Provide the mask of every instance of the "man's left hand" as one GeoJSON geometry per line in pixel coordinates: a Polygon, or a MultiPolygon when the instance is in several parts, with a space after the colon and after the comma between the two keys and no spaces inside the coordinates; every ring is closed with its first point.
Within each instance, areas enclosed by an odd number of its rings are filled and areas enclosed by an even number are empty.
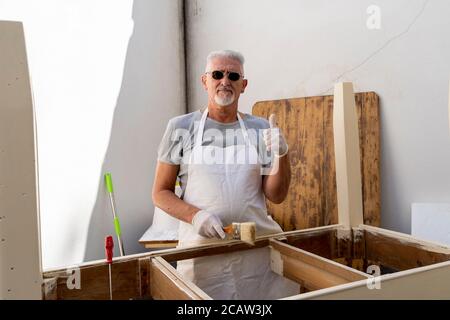
{"type": "Polygon", "coordinates": [[[287,154],[288,150],[288,146],[286,141],[276,123],[276,118],[275,114],[271,114],[269,118],[270,129],[265,129],[263,132],[263,137],[268,151],[273,151],[275,155],[281,157],[287,154]]]}

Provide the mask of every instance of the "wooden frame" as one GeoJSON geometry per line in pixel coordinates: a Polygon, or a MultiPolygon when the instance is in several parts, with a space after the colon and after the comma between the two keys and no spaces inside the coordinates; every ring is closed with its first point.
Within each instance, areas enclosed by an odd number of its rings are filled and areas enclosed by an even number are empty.
{"type": "MultiPolygon", "coordinates": [[[[450,247],[417,239],[411,236],[370,226],[360,225],[352,229],[348,237],[341,237],[347,229],[343,224],[283,233],[283,237],[262,237],[257,240],[254,248],[271,246],[273,271],[299,283],[302,288],[301,294],[284,299],[410,299],[438,299],[450,297],[450,291],[442,286],[450,277],[450,247]],[[379,276],[380,289],[370,289],[369,285],[376,280],[370,275],[364,272],[368,265],[377,265],[389,271],[379,276]],[[391,246],[395,252],[404,254],[398,258],[382,251],[391,246]]],[[[113,299],[161,299],[206,300],[211,298],[194,284],[184,279],[170,263],[180,260],[243,250],[250,250],[254,247],[239,241],[230,241],[188,248],[161,250],[148,253],[115,258],[112,268],[113,274],[113,299]]],[[[44,272],[43,299],[109,299],[108,289],[107,266],[104,261],[93,261],[78,266],[82,284],[80,289],[68,289],[66,283],[68,278],[66,269],[51,270],[44,272]]]]}
{"type": "MultiPolygon", "coordinates": [[[[359,138],[354,125],[355,120],[352,88],[350,84],[337,84],[335,91],[335,151],[337,155],[336,172],[339,182],[337,198],[339,209],[339,224],[286,232],[257,238],[254,246],[238,241],[222,241],[189,248],[177,248],[115,258],[112,265],[112,288],[113,299],[164,299],[207,300],[211,298],[203,290],[181,276],[171,264],[179,260],[264,247],[271,247],[271,265],[273,271],[299,283],[302,289],[301,293],[284,299],[410,299],[433,299],[450,298],[450,288],[444,284],[450,280],[450,247],[420,240],[407,235],[362,224],[361,176],[349,163],[359,158],[356,142],[359,138]],[[381,274],[377,279],[365,272],[369,266],[379,266],[381,274]],[[374,288],[373,283],[380,285],[380,289],[374,288]]],[[[11,257],[2,255],[1,286],[3,298],[6,279],[18,287],[31,288],[32,295],[21,295],[25,298],[36,297],[50,300],[67,299],[109,299],[109,275],[107,263],[103,260],[41,272],[39,250],[33,248],[34,255],[21,255],[31,259],[20,266],[28,269],[19,278],[9,278],[3,261],[16,261],[11,257]]],[[[37,226],[37,206],[32,207],[29,217],[33,228],[37,226]]],[[[31,195],[37,199],[37,181],[28,181],[31,195]]],[[[29,137],[35,139],[33,121],[28,121],[29,137]]],[[[34,151],[29,150],[29,159],[34,160],[34,151]]],[[[28,108],[27,113],[32,120],[32,108],[28,108]]],[[[17,231],[18,226],[12,225],[10,231],[17,231]]]]}
{"type": "MultiPolygon", "coordinates": [[[[339,213],[339,224],[290,232],[257,238],[255,247],[239,241],[218,242],[190,248],[161,250],[146,254],[114,259],[112,278],[119,282],[118,273],[123,278],[129,278],[119,291],[115,298],[189,299],[211,299],[202,290],[182,277],[170,263],[180,260],[269,246],[271,250],[271,263],[272,271],[301,284],[301,293],[284,299],[431,299],[450,298],[450,287],[441,285],[450,281],[450,247],[420,240],[408,235],[362,224],[362,211],[361,179],[359,163],[358,132],[355,125],[356,120],[352,85],[347,83],[335,85],[334,114],[337,190],[339,213]],[[380,273],[376,278],[365,272],[367,267],[379,267],[380,273]]],[[[88,278],[77,296],[60,287],[65,271],[60,270],[44,273],[43,297],[47,299],[96,298],[95,291],[102,291],[101,298],[106,298],[105,262],[95,262],[80,266],[81,274],[88,278]],[[94,279],[93,275],[100,273],[101,277],[94,279]]]]}

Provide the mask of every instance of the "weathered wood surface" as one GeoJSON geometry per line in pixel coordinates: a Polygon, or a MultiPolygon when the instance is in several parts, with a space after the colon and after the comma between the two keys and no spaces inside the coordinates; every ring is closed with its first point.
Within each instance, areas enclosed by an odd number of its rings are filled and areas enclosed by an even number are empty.
{"type": "Polygon", "coordinates": [[[396,232],[368,226],[363,226],[365,246],[365,253],[368,263],[380,265],[401,271],[443,262],[450,260],[450,248],[446,246],[420,240],[411,236],[396,232]]]}
{"type": "Polygon", "coordinates": [[[150,271],[150,276],[151,280],[150,285],[151,295],[153,299],[158,300],[212,300],[209,296],[199,288],[191,282],[184,280],[181,275],[177,273],[176,269],[163,259],[159,257],[151,258],[150,271]]]}
{"type": "MultiPolygon", "coordinates": [[[[44,278],[56,278],[56,294],[44,297],[46,299],[71,300],[110,300],[109,287],[109,275],[108,266],[105,262],[99,265],[82,268],[78,268],[80,279],[80,289],[69,286],[71,273],[61,272],[52,272],[44,273],[44,278]]],[[[111,269],[112,273],[112,294],[114,300],[119,300],[137,298],[149,296],[149,292],[143,292],[141,285],[148,291],[148,284],[145,280],[147,276],[143,277],[144,281],[141,281],[142,271],[148,271],[148,265],[145,270],[143,264],[149,264],[149,258],[144,261],[135,260],[120,262],[114,262],[111,269]]],[[[68,267],[66,270],[77,269],[68,267]]]]}
{"type": "MultiPolygon", "coordinates": [[[[268,210],[285,231],[310,228],[338,223],[333,128],[333,96],[321,96],[257,102],[253,107],[253,114],[267,119],[271,113],[276,113],[278,125],[286,137],[290,150],[290,159],[292,167],[292,179],[288,196],[282,204],[273,204],[267,200],[268,210]]],[[[364,223],[368,225],[380,226],[380,135],[379,98],[375,92],[355,93],[355,101],[358,117],[360,144],[364,216],[364,223]]]]}
{"type": "Polygon", "coordinates": [[[272,248],[280,253],[283,266],[282,271],[282,275],[301,284],[309,290],[316,290],[368,278],[367,274],[361,272],[309,252],[291,246],[275,240],[271,240],[270,244],[272,248]]]}

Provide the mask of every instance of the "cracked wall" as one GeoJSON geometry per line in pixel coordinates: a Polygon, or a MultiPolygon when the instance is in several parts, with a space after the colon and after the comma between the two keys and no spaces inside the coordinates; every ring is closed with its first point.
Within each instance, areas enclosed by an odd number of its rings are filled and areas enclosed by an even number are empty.
{"type": "Polygon", "coordinates": [[[191,112],[206,104],[206,96],[199,81],[209,51],[225,48],[241,51],[246,57],[245,73],[250,82],[246,92],[241,98],[240,109],[249,113],[255,101],[327,94],[332,94],[333,82],[338,81],[352,81],[356,91],[376,91],[380,97],[381,109],[382,227],[410,233],[410,207],[412,202],[433,202],[450,201],[450,144],[447,113],[448,85],[450,70],[450,2],[443,0],[364,1],[288,0],[277,1],[263,0],[236,1],[198,0],[187,2],[186,13],[188,104],[191,112]],[[366,26],[369,15],[366,11],[370,5],[378,5],[381,15],[381,29],[370,29],[366,26]]]}

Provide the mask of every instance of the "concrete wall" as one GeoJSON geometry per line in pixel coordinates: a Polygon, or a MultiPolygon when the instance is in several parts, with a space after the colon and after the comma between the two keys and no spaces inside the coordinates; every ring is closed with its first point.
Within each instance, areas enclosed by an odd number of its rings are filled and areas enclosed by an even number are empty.
{"type": "Polygon", "coordinates": [[[412,202],[450,201],[450,147],[447,110],[448,88],[450,69],[450,2],[445,0],[406,0],[386,1],[349,0],[341,1],[315,0],[253,0],[239,1],[198,0],[187,2],[187,28],[188,104],[191,111],[206,104],[206,96],[200,85],[199,78],[204,69],[205,57],[209,51],[225,48],[241,51],[247,59],[245,70],[250,84],[241,99],[240,109],[249,112],[256,101],[284,98],[331,94],[335,81],[353,81],[355,91],[376,91],[381,99],[382,227],[410,233],[410,206],[412,202]],[[367,21],[375,16],[366,12],[371,4],[380,7],[381,29],[368,29],[367,21]]]}
{"type": "MultiPolygon", "coordinates": [[[[23,21],[27,46],[37,119],[43,268],[61,266],[104,257],[104,236],[114,234],[110,207],[103,183],[103,173],[108,171],[112,172],[118,213],[121,220],[126,254],[144,251],[137,241],[151,223],[153,211],[151,191],[156,160],[156,150],[168,119],[185,111],[184,74],[184,49],[181,0],[123,0],[119,1],[97,0],[27,0],[0,0],[0,20],[23,21]]],[[[116,243],[115,254],[119,255],[116,243]]]]}

